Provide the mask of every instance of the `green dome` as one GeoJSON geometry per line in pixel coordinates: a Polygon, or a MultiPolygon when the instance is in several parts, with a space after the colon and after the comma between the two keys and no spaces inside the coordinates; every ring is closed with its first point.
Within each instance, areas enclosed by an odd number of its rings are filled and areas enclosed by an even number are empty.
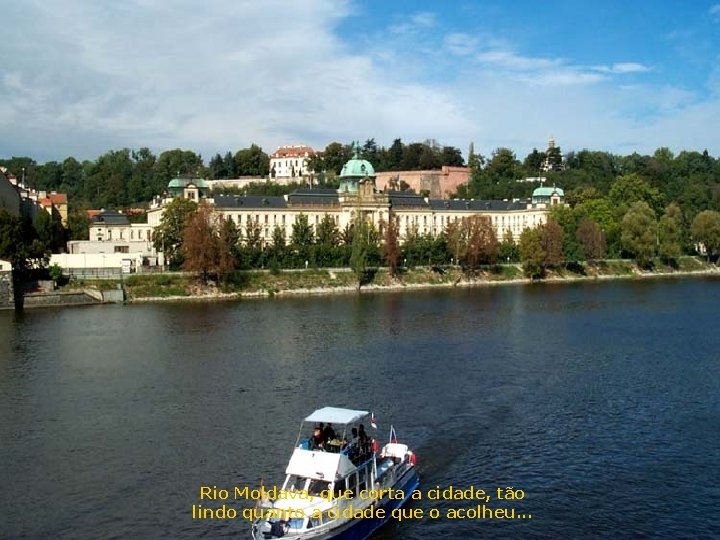
{"type": "Polygon", "coordinates": [[[343,167],[339,178],[356,178],[361,179],[367,177],[375,177],[375,172],[373,166],[369,161],[358,158],[360,157],[355,157],[347,162],[343,167]]]}
{"type": "Polygon", "coordinates": [[[170,188],[176,188],[183,189],[189,184],[193,184],[199,188],[207,188],[207,185],[204,179],[197,178],[195,179],[191,179],[173,178],[169,183],[167,187],[170,188]]]}

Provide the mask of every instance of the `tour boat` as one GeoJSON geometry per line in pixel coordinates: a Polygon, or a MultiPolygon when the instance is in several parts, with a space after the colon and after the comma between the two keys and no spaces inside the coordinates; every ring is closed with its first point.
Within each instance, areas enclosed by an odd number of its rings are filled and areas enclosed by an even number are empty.
{"type": "Polygon", "coordinates": [[[399,509],[419,486],[415,454],[404,444],[398,443],[394,428],[390,428],[389,441],[380,448],[377,439],[364,430],[375,426],[374,415],[366,411],[329,407],[317,410],[304,419],[286,471],[286,476],[282,487],[260,488],[252,530],[253,540],[261,540],[285,537],[296,539],[364,539],[398,513],[399,509]]]}

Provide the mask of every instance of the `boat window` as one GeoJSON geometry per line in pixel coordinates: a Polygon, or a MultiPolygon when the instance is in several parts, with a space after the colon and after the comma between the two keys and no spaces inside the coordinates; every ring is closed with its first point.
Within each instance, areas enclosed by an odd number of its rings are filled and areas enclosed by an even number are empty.
{"type": "Polygon", "coordinates": [[[367,475],[367,467],[364,467],[364,468],[358,471],[359,477],[359,491],[361,492],[366,489],[367,475]]]}
{"type": "Polygon", "coordinates": [[[335,497],[337,498],[341,495],[340,494],[344,492],[346,488],[346,483],[345,479],[342,479],[335,482],[333,492],[335,497]]]}
{"type": "Polygon", "coordinates": [[[309,529],[315,527],[320,526],[321,524],[320,518],[316,517],[310,517],[308,520],[307,528],[309,529]]]}
{"type": "Polygon", "coordinates": [[[356,475],[357,474],[353,473],[347,477],[347,484],[348,490],[352,491],[353,493],[357,494],[356,489],[357,482],[356,481],[356,475]]]}
{"type": "MultiPolygon", "coordinates": [[[[337,518],[335,517],[331,517],[329,512],[331,511],[327,510],[323,512],[322,517],[322,522],[326,524],[337,518]]],[[[338,512],[334,512],[335,515],[338,512]]]]}
{"type": "Polygon", "coordinates": [[[311,480],[308,489],[308,493],[311,495],[321,495],[321,493],[329,488],[329,482],[318,480],[311,480]]]}
{"type": "Polygon", "coordinates": [[[292,518],[288,521],[288,525],[289,529],[302,529],[304,518],[292,518]]]}
{"type": "Polygon", "coordinates": [[[287,491],[298,491],[303,490],[305,486],[306,480],[305,478],[294,475],[288,475],[284,489],[287,491]]]}

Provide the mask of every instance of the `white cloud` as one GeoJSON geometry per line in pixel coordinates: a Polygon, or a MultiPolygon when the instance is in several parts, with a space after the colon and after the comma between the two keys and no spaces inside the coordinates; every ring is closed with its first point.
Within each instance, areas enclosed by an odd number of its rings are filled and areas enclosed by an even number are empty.
{"type": "Polygon", "coordinates": [[[337,25],[352,14],[353,4],[331,0],[282,1],[223,0],[206,5],[200,13],[192,1],[134,0],[112,4],[65,0],[61,7],[39,0],[9,4],[4,15],[5,36],[0,53],[0,150],[7,155],[30,155],[40,159],[93,158],[112,148],[149,146],[157,151],[178,147],[195,149],[207,159],[216,152],[234,151],[255,141],[269,151],[282,144],[305,143],[321,148],[330,142],[374,137],[380,144],[389,145],[396,136],[407,142],[431,138],[466,149],[471,140],[479,151],[489,152],[497,146],[510,146],[520,154],[543,145],[552,132],[563,149],[587,147],[620,151],[650,151],[662,145],[686,148],[698,141],[699,146],[720,153],[720,135],[716,130],[720,101],[702,100],[692,92],[640,83],[650,68],[641,63],[626,61],[586,67],[570,59],[518,54],[511,43],[481,33],[441,32],[435,15],[418,12],[375,49],[359,48],[357,53],[341,38],[337,25]]]}
{"type": "Polygon", "coordinates": [[[623,62],[619,63],[615,63],[610,66],[597,66],[593,68],[600,72],[617,74],[640,73],[651,71],[651,68],[642,64],[634,62],[623,62]]]}
{"type": "Polygon", "coordinates": [[[405,22],[390,26],[389,31],[395,34],[400,34],[402,35],[411,34],[434,27],[436,24],[436,17],[434,13],[428,12],[419,12],[409,16],[405,22]]]}
{"type": "Polygon", "coordinates": [[[708,12],[711,18],[716,22],[720,22],[720,4],[715,4],[710,7],[708,12]]]}

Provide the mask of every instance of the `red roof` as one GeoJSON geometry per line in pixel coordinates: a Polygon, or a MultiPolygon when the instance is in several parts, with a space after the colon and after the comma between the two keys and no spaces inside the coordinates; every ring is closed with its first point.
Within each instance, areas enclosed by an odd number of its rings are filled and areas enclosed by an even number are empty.
{"type": "Polygon", "coordinates": [[[90,210],[86,210],[86,214],[89,219],[91,219],[96,216],[100,214],[102,211],[103,210],[95,209],[88,209],[90,210]]]}
{"type": "Polygon", "coordinates": [[[47,196],[52,202],[54,204],[67,204],[67,195],[63,193],[51,193],[47,196]]]}
{"type": "Polygon", "coordinates": [[[276,151],[271,157],[274,158],[283,158],[306,157],[312,156],[316,153],[311,147],[304,145],[298,145],[294,146],[283,146],[279,147],[276,151]]]}

